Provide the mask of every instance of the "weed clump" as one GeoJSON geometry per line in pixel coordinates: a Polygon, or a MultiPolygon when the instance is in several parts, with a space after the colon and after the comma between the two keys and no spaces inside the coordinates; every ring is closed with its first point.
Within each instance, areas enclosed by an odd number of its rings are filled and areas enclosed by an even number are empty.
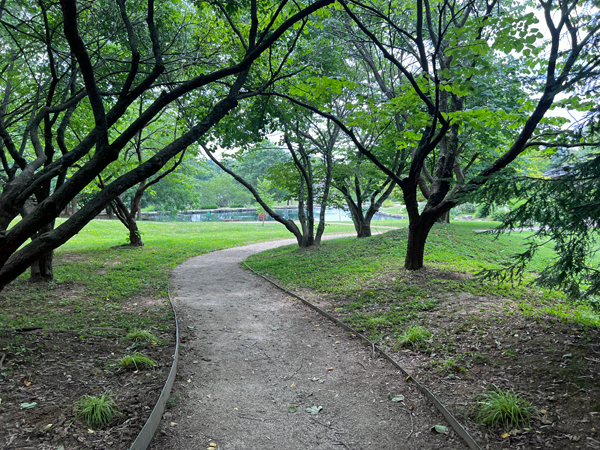
{"type": "Polygon", "coordinates": [[[138,370],[141,368],[149,368],[157,366],[157,362],[150,358],[139,353],[135,353],[131,355],[126,355],[118,361],[118,365],[123,369],[138,370]]]}
{"type": "Polygon", "coordinates": [[[111,422],[114,418],[120,414],[118,406],[113,399],[111,391],[106,391],[99,397],[95,396],[83,395],[75,404],[73,408],[75,413],[75,419],[81,419],[90,429],[96,429],[105,426],[111,422]]]}
{"type": "Polygon", "coordinates": [[[135,328],[134,330],[127,334],[125,338],[126,340],[138,343],[153,343],[151,342],[157,343],[158,339],[156,336],[148,331],[135,328]]]}
{"type": "Polygon", "coordinates": [[[415,346],[424,342],[430,340],[433,334],[430,330],[420,325],[415,325],[405,329],[403,333],[399,337],[397,341],[398,346],[407,345],[415,346]]]}
{"type": "Polygon", "coordinates": [[[478,403],[478,413],[475,419],[480,423],[485,424],[493,427],[500,424],[507,430],[511,428],[520,426],[528,422],[533,411],[532,405],[520,395],[512,391],[504,391],[498,389],[486,392],[478,403]]]}

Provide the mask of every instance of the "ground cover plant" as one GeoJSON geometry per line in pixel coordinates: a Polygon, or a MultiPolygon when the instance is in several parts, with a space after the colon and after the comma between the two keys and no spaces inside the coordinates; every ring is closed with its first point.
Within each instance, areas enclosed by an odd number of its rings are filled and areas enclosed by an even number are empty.
{"type": "MultiPolygon", "coordinates": [[[[95,220],[55,253],[56,276],[53,282],[31,284],[24,275],[8,286],[0,296],[0,448],[19,448],[23,445],[63,445],[67,448],[125,449],[130,446],[155,404],[171,365],[174,346],[174,324],[171,309],[166,300],[170,270],[191,256],[223,248],[274,239],[290,238],[290,234],[279,224],[233,223],[162,223],[140,222],[139,227],[144,236],[145,248],[125,247],[127,232],[118,221],[95,220]],[[83,417],[91,398],[110,399],[119,405],[119,412],[105,428],[92,418],[93,424],[83,417]],[[108,398],[105,391],[113,391],[108,398]]],[[[352,224],[327,226],[326,233],[353,233],[352,224]]]]}
{"type": "MultiPolygon", "coordinates": [[[[530,232],[515,233],[494,238],[493,234],[479,232],[494,225],[482,221],[435,226],[425,249],[427,265],[423,270],[410,272],[402,270],[407,235],[406,230],[398,230],[366,239],[356,240],[345,238],[327,242],[321,248],[301,251],[289,247],[274,249],[252,257],[247,261],[251,267],[318,304],[385,348],[405,368],[429,387],[466,426],[484,448],[579,448],[599,446],[600,382],[597,375],[600,368],[598,341],[600,321],[598,311],[588,305],[568,303],[560,293],[518,284],[497,283],[473,275],[484,269],[497,267],[506,261],[524,245],[530,232]],[[482,396],[492,392],[508,392],[533,406],[525,409],[524,421],[485,423],[479,414],[482,396]],[[415,346],[407,338],[418,326],[432,333],[415,346]]],[[[530,279],[554,257],[551,246],[546,246],[528,268],[530,279]]]]}

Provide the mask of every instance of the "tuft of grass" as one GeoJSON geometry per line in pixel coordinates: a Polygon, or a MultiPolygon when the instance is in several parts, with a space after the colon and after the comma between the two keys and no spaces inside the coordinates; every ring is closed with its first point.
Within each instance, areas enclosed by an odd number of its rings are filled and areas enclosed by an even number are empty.
{"type": "Polygon", "coordinates": [[[148,331],[135,328],[134,330],[126,335],[125,339],[133,342],[140,343],[146,342],[150,343],[154,342],[155,344],[159,339],[153,334],[148,331]]]}
{"type": "Polygon", "coordinates": [[[135,353],[131,355],[127,355],[123,357],[118,361],[118,365],[123,369],[133,369],[138,370],[141,368],[149,368],[157,366],[157,362],[150,358],[139,353],[135,353]]]}
{"type": "Polygon", "coordinates": [[[75,404],[73,408],[75,413],[75,419],[81,419],[90,429],[96,429],[108,425],[113,419],[121,414],[117,405],[113,399],[111,391],[106,391],[99,397],[95,396],[83,395],[75,404]]]}
{"type": "Polygon", "coordinates": [[[430,340],[433,334],[430,330],[420,325],[415,325],[405,329],[403,333],[398,337],[397,343],[399,346],[404,345],[409,345],[414,346],[430,340]]]}
{"type": "Polygon", "coordinates": [[[528,422],[533,411],[532,405],[520,395],[510,390],[507,391],[497,390],[486,392],[478,403],[478,413],[475,419],[480,423],[485,424],[493,427],[500,424],[507,430],[511,428],[520,426],[528,422]]]}

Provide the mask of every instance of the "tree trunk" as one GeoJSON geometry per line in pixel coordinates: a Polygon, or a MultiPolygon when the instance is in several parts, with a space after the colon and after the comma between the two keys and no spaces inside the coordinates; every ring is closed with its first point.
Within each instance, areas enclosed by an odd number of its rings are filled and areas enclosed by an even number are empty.
{"type": "Polygon", "coordinates": [[[49,281],[53,279],[53,251],[49,252],[41,257],[31,265],[30,270],[30,277],[29,281],[34,282],[49,281]]]}
{"type": "Polygon", "coordinates": [[[129,211],[124,203],[120,197],[116,197],[114,203],[115,206],[114,209],[118,218],[125,226],[129,232],[129,245],[135,247],[142,247],[144,246],[135,217],[135,211],[129,211]]]}
{"type": "Polygon", "coordinates": [[[450,222],[450,211],[448,211],[442,215],[438,220],[438,223],[444,223],[449,224],[450,222]]]}
{"type": "Polygon", "coordinates": [[[129,245],[135,247],[143,247],[144,245],[137,224],[135,220],[133,220],[129,227],[129,245]]]}
{"type": "Polygon", "coordinates": [[[370,220],[364,219],[363,220],[359,222],[355,222],[355,227],[357,234],[357,238],[361,238],[370,237],[371,235],[371,227],[370,220]]]}
{"type": "MultiPolygon", "coordinates": [[[[30,282],[36,282],[49,281],[53,279],[53,250],[50,251],[40,256],[39,259],[33,262],[30,267],[30,282]]],[[[49,224],[40,230],[40,232],[31,240],[39,238],[42,234],[53,230],[53,224],[49,224]]]]}
{"type": "Polygon", "coordinates": [[[424,255],[424,249],[427,238],[432,225],[428,225],[420,219],[415,224],[409,224],[409,230],[406,255],[405,260],[405,269],[410,270],[418,270],[423,267],[424,255]]]}

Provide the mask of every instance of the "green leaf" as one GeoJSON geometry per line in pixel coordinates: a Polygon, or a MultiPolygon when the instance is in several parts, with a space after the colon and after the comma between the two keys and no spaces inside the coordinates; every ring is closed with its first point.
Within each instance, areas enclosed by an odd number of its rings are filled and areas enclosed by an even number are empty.
{"type": "Polygon", "coordinates": [[[392,398],[392,402],[400,402],[404,400],[406,398],[402,395],[397,395],[399,396],[396,396],[392,398]]]}
{"type": "Polygon", "coordinates": [[[37,404],[36,402],[31,402],[33,403],[24,403],[20,404],[21,408],[26,409],[31,409],[38,405],[37,404]]]}
{"type": "Polygon", "coordinates": [[[295,406],[291,406],[288,411],[290,412],[288,413],[295,413],[297,411],[297,407],[295,406]]]}
{"type": "Polygon", "coordinates": [[[436,425],[431,428],[431,431],[434,431],[438,433],[443,434],[447,432],[447,427],[442,425],[436,425]]]}

